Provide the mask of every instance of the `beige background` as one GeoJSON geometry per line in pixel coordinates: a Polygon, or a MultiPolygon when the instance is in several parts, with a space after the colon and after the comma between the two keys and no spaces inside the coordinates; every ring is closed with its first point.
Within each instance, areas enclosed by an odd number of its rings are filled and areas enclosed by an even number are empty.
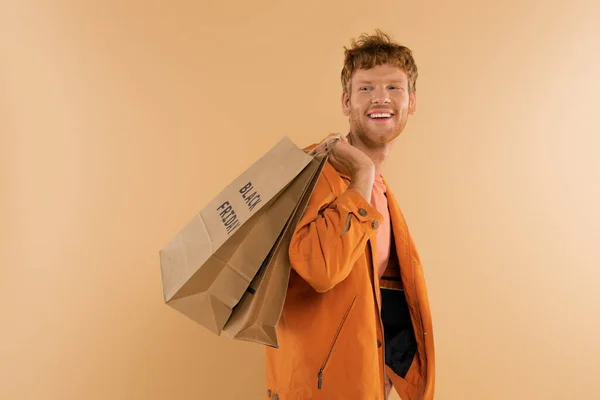
{"type": "Polygon", "coordinates": [[[437,345],[437,398],[443,400],[600,399],[600,309],[599,292],[600,182],[599,139],[600,3],[595,1],[413,2],[387,1],[125,1],[0,1],[1,268],[0,398],[4,400],[264,399],[262,348],[213,336],[162,303],[157,250],[212,196],[285,134],[304,147],[330,132],[344,132],[348,126],[339,106],[342,48],[354,36],[381,27],[414,50],[420,69],[417,110],[384,171],[401,202],[426,267],[437,345]]]}

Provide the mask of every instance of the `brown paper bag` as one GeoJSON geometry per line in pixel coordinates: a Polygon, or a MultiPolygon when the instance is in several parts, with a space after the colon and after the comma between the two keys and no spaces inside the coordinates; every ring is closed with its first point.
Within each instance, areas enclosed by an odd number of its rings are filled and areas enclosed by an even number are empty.
{"type": "Polygon", "coordinates": [[[269,253],[299,201],[314,171],[306,168],[311,165],[312,157],[304,152],[288,139],[284,138],[274,147],[230,184],[192,219],[160,252],[160,256],[163,291],[165,303],[216,334],[220,334],[233,308],[237,304],[269,253]]]}
{"type": "Polygon", "coordinates": [[[293,232],[304,212],[327,159],[327,155],[317,155],[311,164],[315,170],[314,175],[301,199],[269,255],[240,301],[235,307],[223,330],[232,339],[248,341],[278,348],[276,326],[281,316],[286,296],[290,273],[290,264],[288,250],[293,232]]]}

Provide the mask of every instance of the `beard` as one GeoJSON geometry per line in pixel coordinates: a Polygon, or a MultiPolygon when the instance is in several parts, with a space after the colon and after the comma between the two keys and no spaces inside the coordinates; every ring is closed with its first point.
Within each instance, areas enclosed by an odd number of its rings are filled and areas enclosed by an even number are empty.
{"type": "Polygon", "coordinates": [[[406,112],[399,115],[396,110],[393,110],[394,114],[392,118],[395,123],[390,126],[372,127],[368,127],[367,117],[357,109],[351,111],[349,119],[350,125],[350,132],[356,137],[365,145],[371,148],[379,148],[391,144],[401,133],[406,125],[408,113],[406,112]]]}

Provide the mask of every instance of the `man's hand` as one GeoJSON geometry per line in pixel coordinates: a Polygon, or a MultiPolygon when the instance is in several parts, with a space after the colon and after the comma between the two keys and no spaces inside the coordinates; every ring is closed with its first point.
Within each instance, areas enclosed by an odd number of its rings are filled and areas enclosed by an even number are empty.
{"type": "Polygon", "coordinates": [[[339,140],[335,141],[331,144],[330,163],[340,172],[352,176],[361,170],[368,169],[374,169],[374,163],[366,154],[356,147],[352,146],[346,137],[341,136],[339,140]]]}
{"type": "Polygon", "coordinates": [[[357,190],[368,202],[371,200],[372,188],[375,176],[375,166],[372,160],[363,152],[349,143],[346,137],[341,137],[340,140],[334,142],[330,154],[329,161],[335,169],[339,172],[350,176],[352,181],[349,188],[357,190]]]}

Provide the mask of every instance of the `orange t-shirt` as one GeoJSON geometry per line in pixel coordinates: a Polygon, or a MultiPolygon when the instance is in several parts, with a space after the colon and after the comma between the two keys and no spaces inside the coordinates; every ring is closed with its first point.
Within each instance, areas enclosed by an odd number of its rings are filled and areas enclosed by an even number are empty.
{"type": "MultiPolygon", "coordinates": [[[[391,252],[396,250],[392,238],[391,222],[386,193],[386,187],[381,176],[375,178],[372,190],[372,195],[370,203],[374,208],[378,210],[383,217],[383,220],[377,230],[376,237],[376,259],[377,265],[375,269],[379,280],[385,274],[387,279],[394,281],[393,285],[401,290],[399,262],[396,255],[391,252]]],[[[343,175],[341,176],[347,183],[351,182],[350,178],[343,175]]]]}

